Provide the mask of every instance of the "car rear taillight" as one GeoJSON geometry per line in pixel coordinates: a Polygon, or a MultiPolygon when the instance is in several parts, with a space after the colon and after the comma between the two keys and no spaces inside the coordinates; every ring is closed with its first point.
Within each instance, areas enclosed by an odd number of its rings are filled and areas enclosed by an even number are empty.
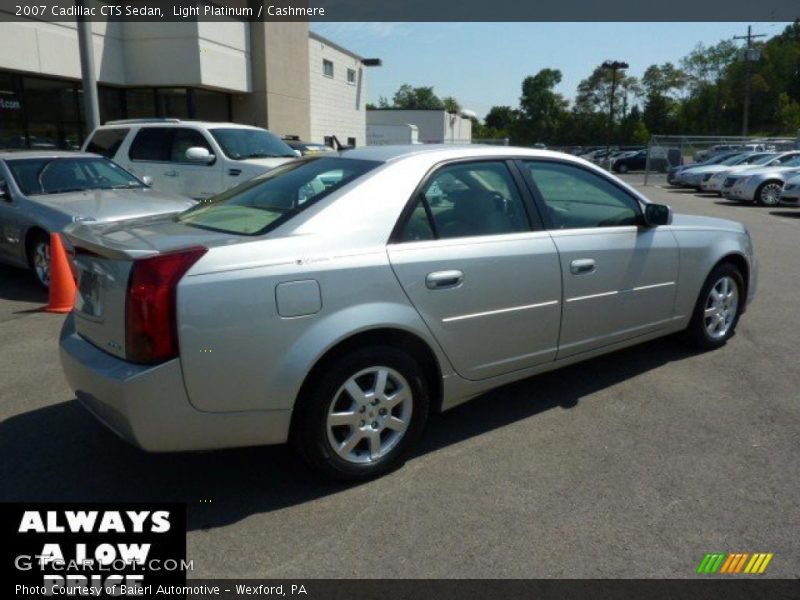
{"type": "Polygon", "coordinates": [[[129,361],[148,364],[160,363],[178,356],[177,312],[176,303],[177,284],[183,276],[208,250],[203,247],[194,247],[184,250],[162,254],[134,261],[128,283],[126,313],[126,357],[129,361]]]}

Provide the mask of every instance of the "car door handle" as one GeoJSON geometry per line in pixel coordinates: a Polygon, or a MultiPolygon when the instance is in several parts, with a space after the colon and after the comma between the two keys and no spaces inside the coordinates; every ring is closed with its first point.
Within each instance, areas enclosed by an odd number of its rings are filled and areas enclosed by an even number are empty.
{"type": "Polygon", "coordinates": [[[575,275],[584,274],[588,274],[594,272],[596,268],[596,264],[594,259],[590,259],[579,259],[573,260],[570,264],[570,269],[571,273],[575,275]]]}
{"type": "Polygon", "coordinates": [[[172,177],[176,177],[178,174],[178,172],[174,170],[164,171],[164,176],[172,177]]]}
{"type": "Polygon", "coordinates": [[[456,287],[462,283],[464,279],[464,273],[458,270],[448,270],[429,273],[426,277],[425,283],[427,288],[434,290],[444,289],[456,287]]]}
{"type": "Polygon", "coordinates": [[[231,176],[238,176],[242,173],[241,169],[231,168],[228,171],[228,175],[231,176]]]}

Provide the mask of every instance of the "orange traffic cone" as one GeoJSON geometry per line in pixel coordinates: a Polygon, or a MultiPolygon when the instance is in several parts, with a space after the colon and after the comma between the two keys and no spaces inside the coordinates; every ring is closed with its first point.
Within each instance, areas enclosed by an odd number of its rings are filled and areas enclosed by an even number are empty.
{"type": "Polygon", "coordinates": [[[44,310],[48,312],[59,313],[67,313],[72,310],[76,291],[76,286],[64,247],[59,233],[51,233],[50,252],[50,274],[49,301],[48,305],[44,310]]]}

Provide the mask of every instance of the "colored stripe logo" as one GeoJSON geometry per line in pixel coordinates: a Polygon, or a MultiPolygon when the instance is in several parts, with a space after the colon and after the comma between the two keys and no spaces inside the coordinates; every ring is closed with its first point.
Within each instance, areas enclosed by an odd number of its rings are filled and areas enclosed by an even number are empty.
{"type": "Polygon", "coordinates": [[[697,568],[696,573],[701,574],[763,574],[767,566],[773,557],[773,553],[706,553],[700,564],[697,568]]]}

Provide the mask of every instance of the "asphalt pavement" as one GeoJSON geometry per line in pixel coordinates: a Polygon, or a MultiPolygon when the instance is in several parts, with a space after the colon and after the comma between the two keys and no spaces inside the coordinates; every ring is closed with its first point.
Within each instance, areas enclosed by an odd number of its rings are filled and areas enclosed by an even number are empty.
{"type": "MultiPolygon", "coordinates": [[[[706,552],[774,552],[764,577],[800,577],[800,401],[800,370],[797,366],[797,344],[800,337],[800,212],[732,204],[719,198],[663,188],[663,180],[652,180],[644,192],[680,212],[732,218],[744,222],[751,231],[760,265],[759,294],[739,324],[736,336],[722,349],[705,353],[688,350],[677,338],[662,339],[504,387],[431,420],[419,450],[399,472],[357,487],[320,482],[287,447],[270,447],[190,454],[150,455],[126,445],[79,407],[60,370],[56,338],[63,318],[36,310],[47,300],[24,272],[0,266],[0,501],[175,501],[188,503],[188,557],[195,562],[193,577],[375,577],[386,578],[691,577],[706,552]]],[[[642,176],[625,177],[638,185],[642,176]]]]}

